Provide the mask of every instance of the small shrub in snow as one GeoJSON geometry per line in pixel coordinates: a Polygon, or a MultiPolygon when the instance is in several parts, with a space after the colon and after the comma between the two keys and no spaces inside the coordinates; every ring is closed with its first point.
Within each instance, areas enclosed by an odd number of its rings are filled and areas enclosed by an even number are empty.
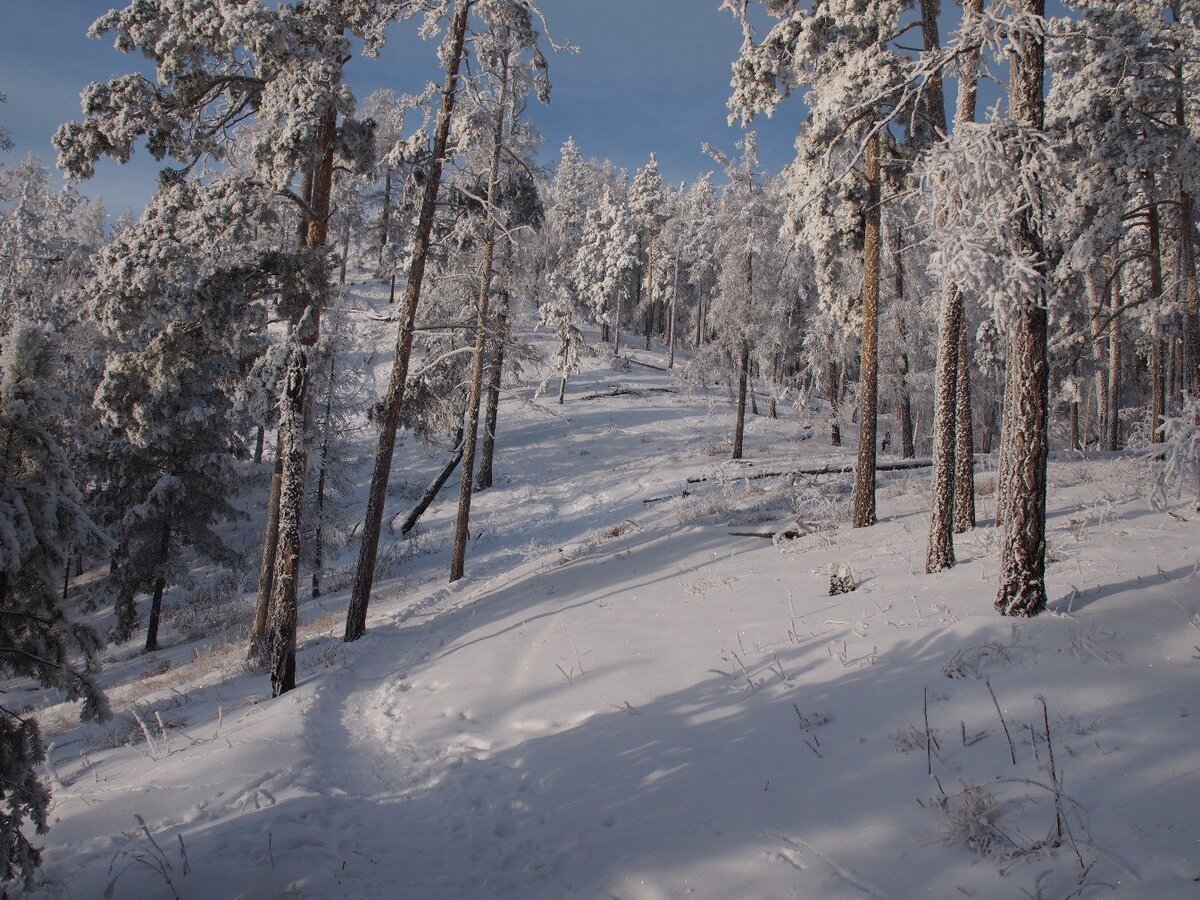
{"type": "Polygon", "coordinates": [[[941,803],[948,819],[944,835],[947,845],[964,847],[984,857],[996,859],[1010,859],[1020,850],[1013,840],[997,825],[1004,808],[985,785],[964,783],[961,790],[942,799],[941,803]]]}
{"type": "Polygon", "coordinates": [[[830,575],[829,596],[837,596],[855,591],[857,587],[852,569],[848,564],[840,564],[834,568],[830,575]]]}
{"type": "Polygon", "coordinates": [[[169,626],[187,642],[233,632],[240,636],[247,635],[254,609],[245,600],[247,589],[247,579],[244,574],[224,572],[207,584],[191,592],[179,603],[174,606],[166,618],[169,626]]]}

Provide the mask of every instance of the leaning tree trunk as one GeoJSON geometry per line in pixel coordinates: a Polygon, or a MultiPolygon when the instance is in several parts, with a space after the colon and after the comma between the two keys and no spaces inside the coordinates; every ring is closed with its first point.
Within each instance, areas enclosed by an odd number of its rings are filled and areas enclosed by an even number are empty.
{"type": "Polygon", "coordinates": [[[463,445],[464,449],[461,467],[460,493],[449,579],[452,583],[462,578],[465,573],[465,559],[473,488],[474,468],[477,447],[478,429],[490,296],[492,290],[497,226],[495,208],[501,158],[504,146],[504,130],[508,92],[508,59],[502,65],[498,108],[494,129],[492,154],[489,168],[483,266],[479,289],[476,332],[463,445]]]}
{"type": "Polygon", "coordinates": [[[421,294],[437,208],[437,202],[457,90],[470,5],[466,0],[458,0],[451,32],[451,53],[446,63],[446,71],[430,169],[427,175],[405,292],[405,309],[398,329],[393,367],[387,391],[382,403],[383,417],[364,519],[363,532],[346,622],[345,641],[354,641],[365,633],[367,612],[374,578],[387,484],[389,480],[401,405],[404,396],[415,331],[415,320],[421,294]]]}
{"type": "MultiPolygon", "coordinates": [[[[160,574],[155,583],[148,619],[147,637],[144,650],[151,653],[159,648],[157,643],[162,604],[166,586],[166,579],[165,574],[160,574]]],[[[168,522],[163,527],[158,557],[158,565],[160,572],[164,568],[170,552],[171,526],[168,522]]]]}
{"type": "MultiPolygon", "coordinates": [[[[273,696],[279,696],[295,687],[295,666],[299,563],[301,548],[301,522],[307,464],[305,425],[308,403],[308,355],[319,339],[322,297],[312,297],[290,337],[289,360],[281,405],[281,444],[284,449],[278,525],[278,544],[272,588],[268,635],[268,652],[273,696]]],[[[311,249],[323,248],[327,242],[332,190],[337,114],[332,106],[323,114],[317,138],[318,153],[314,169],[312,199],[310,203],[305,245],[311,249]]]]}
{"type": "MultiPolygon", "coordinates": [[[[995,606],[1003,615],[1034,616],[1046,607],[1045,577],[1049,383],[1046,287],[1040,285],[1030,297],[1018,297],[1012,320],[1013,350],[1009,363],[1013,370],[1011,384],[1015,392],[1013,425],[1005,436],[1009,458],[1006,489],[1010,494],[1001,548],[1000,583],[995,606]]],[[[1010,92],[1012,115],[1018,122],[1040,131],[1044,126],[1045,39],[1040,32],[1026,42],[1023,54],[1014,58],[1010,92]]],[[[1041,276],[1047,276],[1048,265],[1038,223],[1032,212],[1026,212],[1017,224],[1017,239],[1026,258],[1034,260],[1041,276]]],[[[1015,5],[1030,16],[1045,18],[1045,0],[1021,0],[1015,5]]]]}
{"type": "Polygon", "coordinates": [[[878,313],[880,278],[880,227],[881,223],[880,196],[880,136],[876,132],[868,139],[866,151],[867,199],[864,253],[863,322],[861,349],[859,404],[860,425],[854,493],[853,524],[855,528],[873,526],[876,521],[876,489],[878,376],[878,313]]]}

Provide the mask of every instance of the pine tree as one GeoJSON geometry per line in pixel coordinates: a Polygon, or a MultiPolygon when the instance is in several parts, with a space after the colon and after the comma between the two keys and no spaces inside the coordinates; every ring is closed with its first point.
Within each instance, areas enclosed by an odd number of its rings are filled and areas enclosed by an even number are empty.
{"type": "MultiPolygon", "coordinates": [[[[70,559],[102,550],[107,540],[86,512],[61,440],[65,395],[56,383],[60,351],[56,337],[39,326],[16,323],[6,337],[0,361],[0,604],[0,667],[9,678],[25,677],[81,700],[84,720],[102,720],[107,714],[106,702],[90,671],[101,642],[88,627],[69,621],[59,601],[62,574],[70,559]]],[[[22,710],[0,705],[0,842],[0,878],[23,878],[28,887],[41,856],[22,829],[30,825],[38,835],[46,832],[49,793],[35,769],[45,756],[36,721],[22,710]]]]}

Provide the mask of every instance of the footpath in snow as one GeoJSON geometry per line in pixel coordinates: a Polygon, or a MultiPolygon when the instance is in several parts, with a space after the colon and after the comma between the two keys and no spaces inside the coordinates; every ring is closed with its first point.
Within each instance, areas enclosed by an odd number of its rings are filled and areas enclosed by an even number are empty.
{"type": "MultiPolygon", "coordinates": [[[[848,477],[746,479],[754,471],[849,464],[853,447],[831,448],[819,421],[751,419],[746,464],[724,463],[732,410],[722,395],[690,396],[666,372],[596,361],[570,383],[565,406],[525,390],[502,404],[495,487],[475,499],[466,580],[446,586],[457,475],[408,541],[391,535],[364,640],[342,644],[345,583],[303,606],[298,690],[272,702],[266,677],[245,673],[240,644],[168,634],[162,654],[138,655],[135,643],[110,649],[104,678],[118,716],[105,727],[74,725],[67,707],[43,710],[54,796],[43,883],[33,897],[545,898],[1200,897],[1200,702],[1200,517],[1185,505],[1151,508],[1141,462],[1125,459],[1057,460],[1050,465],[1049,613],[1027,622],[994,613],[998,534],[990,525],[992,475],[979,471],[981,527],[958,541],[959,566],[935,577],[922,573],[928,521],[928,472],[881,474],[879,525],[858,531],[847,527],[848,477]],[[858,590],[829,597],[831,570],[850,566],[858,590]],[[760,537],[805,522],[794,540],[760,537]]],[[[402,445],[389,515],[402,512],[443,463],[443,450],[402,445]]]]}

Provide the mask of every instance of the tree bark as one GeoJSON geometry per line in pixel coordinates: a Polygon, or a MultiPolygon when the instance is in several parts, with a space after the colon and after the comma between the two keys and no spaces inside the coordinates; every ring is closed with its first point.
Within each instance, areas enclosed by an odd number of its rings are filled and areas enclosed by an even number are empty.
{"type": "Polygon", "coordinates": [[[336,353],[331,351],[324,415],[323,436],[319,462],[316,507],[317,520],[315,532],[313,570],[311,580],[311,596],[314,600],[320,596],[320,582],[323,572],[324,555],[323,550],[325,496],[332,436],[332,408],[336,368],[336,353]]]}
{"type": "Polygon", "coordinates": [[[279,533],[278,529],[282,483],[282,435],[278,434],[276,440],[276,454],[271,481],[271,485],[255,612],[248,655],[251,662],[256,665],[265,663],[266,642],[279,533]]]}
{"type": "Polygon", "coordinates": [[[1151,192],[1147,219],[1149,250],[1150,283],[1152,328],[1151,363],[1152,397],[1150,423],[1150,440],[1152,444],[1161,444],[1166,440],[1162,430],[1166,409],[1166,346],[1162,335],[1161,306],[1163,286],[1161,255],[1160,220],[1157,206],[1151,192]]]}
{"type": "MultiPolygon", "coordinates": [[[[831,430],[831,445],[836,447],[841,446],[841,438],[839,416],[838,378],[837,363],[831,358],[826,367],[826,387],[831,408],[830,426],[831,430]]],[[[829,350],[832,354],[832,346],[829,350]]]]}
{"type": "Polygon", "coordinates": [[[960,322],[957,376],[955,430],[956,428],[955,469],[954,527],[955,533],[965,533],[976,526],[973,436],[973,418],[969,358],[969,346],[965,313],[960,322]]]}
{"type": "Polygon", "coordinates": [[[456,439],[456,444],[451,458],[428,488],[425,493],[406,519],[400,530],[402,535],[407,535],[412,529],[423,514],[436,498],[445,483],[450,477],[461,461],[463,453],[463,430],[460,426],[456,439]]]}
{"type": "Polygon", "coordinates": [[[511,274],[512,241],[506,235],[503,273],[504,283],[498,291],[490,371],[485,410],[485,419],[479,469],[476,479],[476,490],[486,490],[493,485],[493,465],[498,417],[498,411],[508,330],[508,316],[510,297],[507,281],[511,274]]]}
{"type": "Polygon", "coordinates": [[[405,310],[398,330],[393,368],[383,403],[383,419],[364,519],[363,534],[347,617],[345,641],[353,641],[365,634],[367,613],[373,581],[387,485],[389,479],[401,404],[404,396],[415,330],[415,318],[421,295],[437,205],[438,196],[457,90],[470,5],[469,0],[458,0],[451,30],[451,52],[446,71],[430,169],[426,182],[405,293],[405,310]]]}
{"type": "Polygon", "coordinates": [[[936,368],[931,513],[925,572],[932,574],[952,567],[955,563],[953,537],[956,467],[956,428],[960,335],[964,313],[961,297],[956,287],[950,286],[943,299],[942,315],[939,324],[939,343],[936,368]]]}
{"type": "MultiPolygon", "coordinates": [[[[166,577],[163,573],[156,581],[148,617],[147,635],[145,645],[145,652],[152,652],[157,650],[158,633],[160,624],[162,603],[166,586],[166,577]]],[[[171,524],[164,524],[158,558],[158,564],[160,569],[165,566],[170,550],[171,524]]]]}
{"type": "MultiPolygon", "coordinates": [[[[973,472],[968,361],[966,357],[966,314],[963,299],[956,284],[945,287],[939,331],[939,345],[935,376],[934,467],[932,482],[931,516],[926,566],[927,574],[941,571],[954,565],[953,533],[974,526],[973,472]],[[960,493],[971,508],[959,520],[958,507],[960,493]],[[965,443],[964,459],[959,459],[960,445],[965,443]],[[958,422],[965,410],[965,423],[958,422]]],[[[975,121],[980,51],[971,50],[964,55],[955,118],[956,127],[975,121]]],[[[941,0],[922,0],[922,19],[926,51],[939,50],[938,23],[941,0]]],[[[929,116],[933,140],[941,140],[947,128],[940,79],[935,93],[931,94],[929,116]]],[[[969,20],[982,14],[982,0],[966,0],[963,16],[969,20]]]]}
{"type": "Polygon", "coordinates": [[[869,138],[866,149],[867,206],[864,252],[863,323],[860,356],[859,412],[860,426],[854,494],[853,526],[857,528],[873,526],[876,521],[876,484],[878,376],[878,305],[879,301],[881,201],[880,180],[880,136],[876,133],[869,138]]]}
{"type": "MultiPolygon", "coordinates": [[[[1033,616],[1046,608],[1045,565],[1046,470],[1048,454],[1049,369],[1047,355],[1048,327],[1045,287],[1040,285],[1032,296],[1018,298],[1012,321],[1013,353],[1011,360],[1014,416],[1005,439],[1009,459],[1006,489],[1010,494],[1001,548],[1001,579],[996,602],[997,611],[1010,616],[1033,616]]],[[[1011,115],[1023,124],[1039,131],[1044,127],[1045,39],[1039,33],[1028,40],[1022,55],[1013,57],[1010,96],[1011,115]]],[[[1032,214],[1024,214],[1018,224],[1017,238],[1026,257],[1033,260],[1043,276],[1049,273],[1042,239],[1032,214]]],[[[1044,18],[1046,0],[1019,0],[1016,7],[1029,15],[1044,18]]]]}
{"type": "Polygon", "coordinates": [[[504,144],[504,129],[508,96],[508,61],[506,57],[500,75],[500,88],[488,182],[483,269],[479,288],[477,324],[464,438],[464,449],[461,467],[460,493],[449,579],[451,583],[462,578],[465,573],[465,556],[468,537],[478,430],[490,297],[492,289],[497,225],[495,207],[500,165],[504,144]]]}
{"type": "Polygon", "coordinates": [[[731,460],[739,460],[743,458],[745,417],[746,413],[750,352],[749,342],[743,339],[741,346],[739,363],[735,430],[731,460]]]}
{"type": "MultiPolygon", "coordinates": [[[[282,468],[278,544],[272,588],[268,649],[272,676],[272,694],[277,697],[295,687],[295,668],[298,573],[301,544],[301,522],[307,463],[305,444],[305,421],[308,404],[308,354],[319,338],[322,300],[312,298],[292,334],[290,356],[281,407],[282,446],[286,449],[282,468]]],[[[333,178],[337,112],[331,106],[322,116],[317,138],[317,151],[305,245],[311,249],[323,248],[327,242],[333,178]]]]}

